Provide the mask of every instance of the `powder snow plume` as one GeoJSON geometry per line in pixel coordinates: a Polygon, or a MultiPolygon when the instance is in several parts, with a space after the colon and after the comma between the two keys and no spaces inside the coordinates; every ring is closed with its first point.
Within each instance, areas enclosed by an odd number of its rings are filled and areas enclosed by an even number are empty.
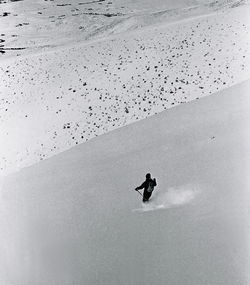
{"type": "Polygon", "coordinates": [[[188,204],[194,201],[194,200],[198,195],[201,191],[199,185],[188,184],[184,185],[173,187],[168,188],[166,192],[160,191],[155,190],[151,199],[148,203],[143,203],[141,208],[135,209],[132,211],[137,212],[143,212],[156,210],[165,209],[176,207],[188,204]]]}

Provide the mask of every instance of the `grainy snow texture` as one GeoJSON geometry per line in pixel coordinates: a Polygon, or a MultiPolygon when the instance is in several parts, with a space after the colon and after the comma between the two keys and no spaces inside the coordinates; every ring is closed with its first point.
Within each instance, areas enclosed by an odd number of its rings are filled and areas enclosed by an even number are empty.
{"type": "Polygon", "coordinates": [[[250,80],[198,101],[190,102],[99,137],[56,156],[6,177],[1,186],[0,207],[0,285],[75,285],[90,284],[115,285],[119,284],[142,285],[212,285],[250,285],[249,258],[250,226],[249,222],[250,208],[249,192],[250,186],[250,134],[249,130],[250,112],[250,80]],[[157,178],[158,184],[154,192],[150,203],[143,206],[140,201],[141,197],[134,191],[134,187],[140,184],[148,170],[157,178]]]}
{"type": "Polygon", "coordinates": [[[87,4],[54,1],[44,2],[34,1],[26,7],[26,1],[14,2],[5,0],[0,3],[3,13],[0,23],[3,28],[1,36],[0,91],[0,173],[3,175],[43,160],[90,139],[133,122],[143,119],[169,108],[211,94],[249,78],[250,71],[249,32],[250,27],[249,6],[248,1],[226,1],[210,2],[190,1],[156,2],[153,8],[150,0],[141,5],[138,1],[129,1],[126,7],[122,9],[122,1],[91,1],[87,4]],[[83,21],[86,26],[86,34],[79,39],[75,30],[83,21]],[[18,48],[28,45],[28,49],[17,51],[8,49],[12,47],[18,48]],[[124,19],[123,10],[127,13],[133,13],[131,17],[124,19]],[[99,13],[119,13],[112,16],[99,15],[99,13]],[[29,26],[22,18],[28,13],[29,26]],[[127,27],[128,21],[134,21],[138,24],[127,27]],[[39,46],[41,41],[48,46],[45,50],[39,46]],[[104,28],[99,34],[97,24],[104,28]],[[92,14],[86,16],[86,9],[92,14]]]}
{"type": "Polygon", "coordinates": [[[28,54],[32,51],[47,50],[54,47],[82,41],[104,38],[110,35],[128,31],[135,30],[141,27],[164,22],[170,22],[194,16],[207,14],[219,10],[224,10],[242,5],[249,2],[249,0],[221,0],[217,1],[197,0],[120,0],[26,0],[0,0],[0,22],[1,26],[0,43],[0,55],[3,54],[7,56],[15,54],[19,55],[24,53],[28,54]]]}

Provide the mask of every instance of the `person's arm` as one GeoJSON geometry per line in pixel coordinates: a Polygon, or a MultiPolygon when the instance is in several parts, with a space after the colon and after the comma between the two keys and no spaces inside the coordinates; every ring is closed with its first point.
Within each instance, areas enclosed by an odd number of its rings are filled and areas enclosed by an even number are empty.
{"type": "Polygon", "coordinates": [[[157,185],[155,177],[153,180],[154,184],[155,187],[157,185]]]}
{"type": "Polygon", "coordinates": [[[144,181],[141,185],[135,188],[136,191],[144,188],[145,187],[145,183],[144,181]]]}

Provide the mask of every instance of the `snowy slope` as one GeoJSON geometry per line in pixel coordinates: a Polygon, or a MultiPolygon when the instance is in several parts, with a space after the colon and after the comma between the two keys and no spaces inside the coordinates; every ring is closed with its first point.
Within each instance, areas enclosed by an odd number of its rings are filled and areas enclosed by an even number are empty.
{"type": "Polygon", "coordinates": [[[0,59],[14,55],[27,54],[35,51],[52,49],[70,43],[82,42],[90,39],[99,38],[104,38],[110,35],[137,29],[141,27],[165,21],[170,22],[177,19],[181,19],[190,17],[197,15],[207,14],[215,11],[242,5],[250,1],[248,0],[223,0],[215,1],[211,0],[207,1],[201,0],[129,0],[124,1],[122,0],[58,0],[49,1],[37,0],[0,0],[0,25],[1,29],[0,38],[0,59]]]}
{"type": "Polygon", "coordinates": [[[250,80],[205,98],[175,107],[160,114],[101,136],[65,152],[5,178],[1,186],[0,223],[0,283],[4,285],[59,285],[84,284],[179,285],[223,285],[250,285],[249,266],[249,214],[249,178],[250,140],[249,131],[250,109],[249,98],[250,80]],[[141,203],[140,196],[132,189],[140,184],[148,170],[157,178],[158,184],[150,204],[144,208],[141,203]]]}
{"type": "Polygon", "coordinates": [[[211,94],[250,78],[250,39],[249,35],[250,23],[250,6],[246,5],[215,14],[182,21],[176,23],[156,25],[146,28],[86,45],[80,44],[24,56],[2,60],[0,67],[0,175],[16,170],[52,156],[104,133],[150,116],[182,103],[211,94]]]}

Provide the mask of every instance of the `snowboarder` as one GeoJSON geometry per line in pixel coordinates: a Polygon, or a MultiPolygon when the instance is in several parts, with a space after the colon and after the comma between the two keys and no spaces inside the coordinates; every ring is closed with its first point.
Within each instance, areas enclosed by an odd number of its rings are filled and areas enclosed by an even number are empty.
{"type": "Polygon", "coordinates": [[[141,189],[144,189],[143,196],[143,202],[147,202],[151,196],[155,186],[158,184],[156,184],[156,180],[154,177],[152,180],[150,172],[149,174],[148,172],[146,175],[146,180],[139,186],[134,189],[137,191],[141,189]]]}

